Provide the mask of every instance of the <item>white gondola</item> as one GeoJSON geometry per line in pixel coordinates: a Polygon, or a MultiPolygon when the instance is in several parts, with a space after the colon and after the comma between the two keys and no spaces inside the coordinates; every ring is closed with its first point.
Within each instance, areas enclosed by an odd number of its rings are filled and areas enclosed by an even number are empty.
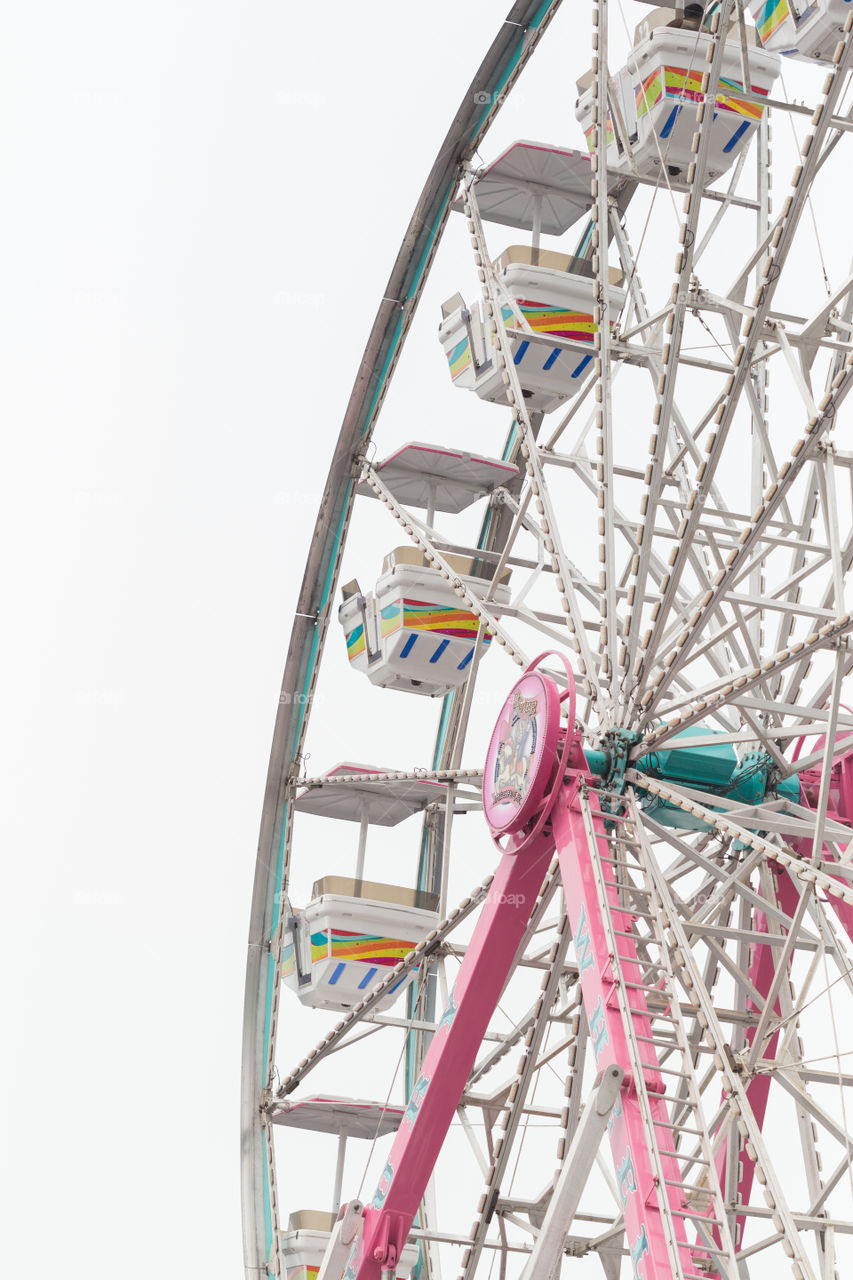
{"type": "MultiPolygon", "coordinates": [[[[674,18],[672,9],[656,9],[637,27],[629,63],[611,78],[609,96],[607,168],[626,175],[657,176],[663,167],[673,177],[683,176],[694,157],[692,143],[696,128],[695,104],[701,100],[701,80],[708,66],[706,57],[714,38],[699,26],[699,18],[674,18]]],[[[737,25],[728,31],[712,122],[706,180],[710,183],[726,171],[750,141],[763,114],[763,105],[743,96],[742,46],[737,25]]],[[[761,48],[754,28],[747,29],[747,51],[751,95],[766,96],[781,69],[778,56],[761,48]]],[[[579,97],[575,112],[584,129],[590,152],[596,149],[596,127],[593,121],[593,72],[578,80],[579,97]]]]}
{"type": "MultiPolygon", "coordinates": [[[[287,917],[282,958],[282,980],[310,1007],[345,1011],[361,1001],[438,923],[436,895],[402,887],[329,875],[314,883],[311,900],[303,910],[287,917]]],[[[377,1007],[383,1008],[393,1003],[416,976],[414,968],[393,986],[377,1007]]]]}
{"type": "MultiPolygon", "coordinates": [[[[348,1141],[358,1139],[372,1143],[397,1131],[405,1115],[404,1107],[332,1095],[316,1095],[311,1097],[280,1099],[268,1116],[273,1125],[335,1137],[337,1150],[331,1214],[317,1214],[309,1210],[291,1217],[289,1231],[282,1234],[282,1250],[288,1261],[286,1274],[304,1279],[305,1273],[299,1269],[306,1267],[308,1280],[315,1280],[324,1267],[317,1261],[318,1253],[329,1274],[339,1277],[343,1271],[349,1251],[348,1243],[354,1236],[362,1220],[354,1205],[341,1206],[348,1141]],[[331,1233],[336,1237],[334,1245],[330,1243],[331,1233]],[[334,1262],[340,1262],[338,1270],[334,1271],[334,1262]]],[[[319,1139],[316,1150],[323,1145],[319,1139]]]]}
{"type": "MultiPolygon", "coordinates": [[[[322,1263],[336,1220],[336,1215],[312,1210],[303,1210],[289,1215],[288,1230],[281,1234],[281,1245],[285,1268],[286,1280],[315,1280],[322,1263]]],[[[407,1244],[402,1250],[396,1272],[396,1280],[409,1280],[419,1257],[419,1248],[415,1245],[407,1244]]]]}
{"type": "MultiPolygon", "coordinates": [[[[302,910],[291,907],[286,911],[281,965],[283,982],[309,1007],[346,1011],[361,1000],[438,924],[436,894],[364,879],[367,837],[370,825],[395,826],[432,803],[442,802],[446,789],[444,784],[427,779],[395,778],[389,770],[344,762],[323,775],[322,779],[299,794],[293,804],[297,812],[358,823],[360,828],[354,878],[327,875],[314,883],[310,903],[302,910]]],[[[393,985],[377,1007],[392,1005],[417,974],[414,968],[393,985]]]]}
{"type": "MultiPolygon", "coordinates": [[[[530,246],[516,245],[507,249],[494,263],[504,294],[501,316],[510,330],[510,347],[528,409],[548,412],[578,393],[592,369],[595,326],[594,316],[596,283],[587,260],[530,246]]],[[[507,404],[506,391],[498,365],[496,340],[486,326],[479,301],[468,308],[458,293],[442,306],[443,319],[438,331],[454,385],[475,391],[480,398],[496,404],[507,404]]],[[[609,303],[613,317],[620,311],[626,294],[618,286],[622,273],[610,268],[609,303]]]]}
{"type": "Polygon", "coordinates": [[[753,17],[761,44],[769,51],[788,57],[825,64],[831,63],[836,46],[842,38],[853,0],[813,0],[812,4],[800,0],[748,0],[748,7],[753,17]]]}
{"type": "MultiPolygon", "coordinates": [[[[467,607],[438,569],[429,565],[417,547],[398,547],[387,556],[374,593],[364,594],[355,580],[342,587],[344,599],[338,617],[346,637],[348,657],[352,668],[365,673],[374,685],[432,696],[441,696],[464,682],[473,659],[480,618],[467,607]]],[[[474,575],[475,563],[471,558],[448,554],[443,557],[457,577],[477,598],[486,595],[492,579],[487,568],[482,570],[483,577],[474,575]]],[[[509,603],[508,570],[503,571],[491,597],[498,604],[509,603]]],[[[483,644],[488,645],[491,637],[484,635],[483,644]]]]}

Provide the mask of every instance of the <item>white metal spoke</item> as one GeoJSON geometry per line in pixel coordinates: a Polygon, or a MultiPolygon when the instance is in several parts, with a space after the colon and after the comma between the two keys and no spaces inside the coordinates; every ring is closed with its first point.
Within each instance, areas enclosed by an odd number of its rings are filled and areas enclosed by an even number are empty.
{"type": "Polygon", "coordinates": [[[577,654],[580,673],[585,683],[585,691],[592,696],[598,697],[598,688],[593,657],[586,638],[582,615],[574,589],[560,534],[560,524],[553,509],[543,474],[538,452],[507,339],[493,277],[486,252],[485,240],[473,188],[467,187],[465,208],[475,252],[486,266],[480,268],[490,327],[498,342],[507,395],[513,406],[522,438],[521,451],[539,516],[546,548],[556,577],[556,584],[567,618],[571,643],[577,654]]]}
{"type": "MultiPolygon", "coordinates": [[[[651,473],[644,502],[644,520],[654,526],[657,504],[662,494],[662,484],[682,341],[689,283],[693,267],[696,234],[702,202],[698,194],[703,188],[710,146],[710,120],[714,109],[706,110],[706,99],[704,95],[696,111],[696,133],[692,146],[697,156],[688,173],[688,185],[696,184],[697,196],[688,195],[685,200],[685,214],[679,239],[681,246],[676,260],[671,309],[666,321],[667,338],[663,346],[663,370],[650,450],[651,473]]],[[[715,99],[721,70],[726,30],[733,0],[723,0],[714,18],[716,38],[710,67],[702,74],[701,91],[712,104],[715,99]]],[[[649,565],[649,550],[643,545],[637,558],[634,589],[642,602],[649,565]]],[[[638,606],[629,623],[629,645],[626,662],[632,662],[642,623],[642,610],[638,606]]],[[[645,525],[639,525],[638,536],[639,540],[645,525]]]]}
{"type": "MultiPolygon", "coordinates": [[[[772,298],[802,212],[808,190],[808,176],[815,168],[820,147],[829,126],[829,118],[844,88],[853,42],[848,40],[839,48],[837,61],[809,139],[804,149],[807,156],[795,175],[792,194],[788,199],[763,267],[764,282],[757,292],[753,312],[744,331],[744,341],[738,350],[735,369],[725,402],[717,415],[717,430],[707,446],[708,457],[698,477],[699,486],[690,505],[683,532],[684,546],[688,546],[702,515],[706,495],[718,465],[733,418],[734,410],[748,374],[749,356],[755,345],[764,319],[769,312],[772,298]]],[[[676,558],[661,608],[653,626],[648,649],[654,657],[673,592],[683,571],[683,558],[676,558]]],[[[780,483],[791,469],[801,465],[802,445],[786,469],[774,482],[765,498],[760,519],[779,502],[780,483]]],[[[819,416],[812,429],[820,435],[824,424],[834,418],[835,406],[830,392],[821,404],[819,416]]],[[[692,637],[698,637],[701,612],[693,624],[692,637]]],[[[742,545],[746,548],[752,540],[748,531],[742,545]]],[[[834,392],[841,391],[847,380],[843,378],[834,392]]],[[[733,564],[739,557],[733,553],[733,564]]]]}
{"type": "MultiPolygon", "coordinates": [[[[385,1275],[442,1280],[544,1280],[600,1264],[606,1279],[836,1280],[853,1266],[853,449],[845,449],[853,385],[853,270],[838,208],[853,148],[853,16],[829,17],[829,0],[780,20],[787,46],[755,0],[656,10],[595,0],[586,17],[563,5],[565,74],[578,79],[577,130],[547,117],[497,154],[485,132],[560,1],[516,0],[455,121],[407,232],[356,380],[315,529],[277,719],[254,896],[244,1046],[244,1187],[249,1187],[247,1280],[309,1273],[306,1239],[329,1237],[322,1280],[336,1280],[344,1221],[368,1232],[406,1184],[423,1198],[373,1255],[385,1275]],[[396,1169],[493,911],[496,853],[482,816],[508,758],[483,758],[508,686],[539,650],[566,651],[578,685],[573,724],[559,657],[540,660],[561,698],[560,733],[577,734],[556,809],[537,836],[536,883],[517,918],[509,974],[473,1037],[421,1184],[396,1169]],[[578,893],[591,917],[596,982],[624,1077],[609,1101],[578,893]],[[646,1239],[619,1153],[642,1148],[646,1239]],[[430,269],[447,301],[411,326],[430,269]],[[362,588],[369,559],[385,558],[375,589],[362,588]]],[[[499,731],[517,733],[529,709],[503,711],[499,731]]]]}

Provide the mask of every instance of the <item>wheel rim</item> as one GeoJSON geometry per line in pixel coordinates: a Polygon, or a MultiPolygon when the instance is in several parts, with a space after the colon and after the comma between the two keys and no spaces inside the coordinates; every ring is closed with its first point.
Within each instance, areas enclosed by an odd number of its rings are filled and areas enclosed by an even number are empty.
{"type": "MultiPolygon", "coordinates": [[[[407,1006],[382,1015],[380,989],[301,1065],[274,1075],[283,930],[278,904],[293,840],[293,799],[307,718],[355,488],[339,481],[372,432],[382,393],[349,414],[327,492],[340,488],[332,555],[315,539],[284,683],[290,700],[276,728],[253,911],[244,1049],[244,1190],[247,1274],[282,1273],[277,1231],[283,1228],[270,1133],[300,1089],[369,1017],[404,1041],[397,1090],[408,1097],[447,986],[442,970],[454,963],[454,929],[462,929],[486,888],[450,920],[453,831],[473,801],[479,759],[462,756],[483,731],[473,689],[501,684],[493,657],[481,662],[485,630],[521,666],[531,637],[557,637],[571,651],[582,694],[579,716],[598,801],[631,829],[618,854],[625,902],[646,893],[654,934],[636,925],[647,968],[688,1010],[674,1032],[706,1136],[705,1181],[693,1198],[716,1198],[721,1227],[706,1251],[721,1275],[744,1263],[759,1277],[788,1255],[803,1275],[826,1276],[844,1259],[843,1166],[847,1150],[842,1018],[851,987],[846,953],[853,879],[840,863],[852,815],[843,742],[853,723],[841,708],[849,667],[844,582],[853,555],[845,490],[847,460],[833,446],[852,375],[847,267],[822,244],[827,303],[797,321],[775,302],[797,277],[796,238],[846,140],[832,122],[843,109],[850,54],[846,39],[820,96],[792,193],[774,221],[760,173],[769,167],[768,112],[756,128],[753,196],[743,195],[747,162],[717,225],[696,193],[712,158],[711,126],[697,119],[693,189],[678,220],[678,256],[672,292],[656,317],[644,295],[655,255],[644,247],[649,210],[608,167],[604,120],[599,119],[589,245],[599,307],[590,390],[547,416],[526,411],[517,332],[497,324],[495,353],[502,356],[513,423],[503,456],[520,461],[521,483],[487,514],[477,545],[490,569],[509,559],[531,582],[507,609],[482,601],[454,572],[451,550],[383,483],[381,467],[364,462],[364,481],[434,567],[445,573],[478,623],[473,678],[445,698],[429,778],[447,789],[441,804],[427,804],[417,888],[437,891],[446,923],[384,985],[419,969],[407,1006]],[[742,251],[734,288],[720,286],[727,215],[751,201],[761,253],[742,251]],[[790,1098],[806,1190],[792,1176],[770,1133],[776,1094],[790,1098]],[[569,554],[565,533],[574,493],[592,496],[586,518],[597,525],[594,556],[569,554]],[[628,282],[618,316],[603,246],[607,238],[628,282]],[[800,424],[768,394],[768,368],[799,402],[800,424]],[[653,431],[648,452],[619,431],[635,412],[653,431]],[[733,1051],[706,1080],[698,1067],[725,1039],[733,1051]],[[714,340],[714,356],[691,365],[694,336],[703,331],[714,340]],[[719,1117],[721,1091],[743,1103],[725,1122],[719,1117]],[[832,1142],[835,1168],[822,1175],[815,1155],[832,1142]],[[587,427],[574,424],[590,392],[596,396],[587,427]],[[734,1201],[768,1186],[764,1207],[734,1201]],[[698,405],[691,417],[682,407],[679,378],[698,405]],[[764,1245],[759,1227],[766,1217],[779,1240],[764,1245]],[[839,1225],[833,1232],[819,1220],[829,1202],[839,1225]],[[757,267],[759,284],[749,305],[746,283],[757,267]],[[834,1030],[831,1045],[819,1027],[818,1011],[834,1030]],[[557,448],[567,431],[578,437],[567,452],[557,448]],[[796,739],[812,740],[793,762],[796,739]],[[826,850],[820,867],[810,846],[826,850]]],[[[572,975],[577,975],[552,871],[532,916],[549,945],[519,967],[509,1032],[484,1046],[465,1109],[484,1116],[487,1190],[459,1263],[459,1233],[441,1228],[446,1208],[428,1201],[417,1237],[434,1236],[419,1265],[428,1273],[455,1265],[465,1277],[523,1260],[517,1221],[539,1226],[546,1201],[512,1191],[504,1180],[537,1159],[537,1093],[556,1043],[572,1091],[565,1111],[543,1101],[538,1110],[561,1128],[564,1147],[577,1127],[589,1033],[572,975]],[[505,1104],[474,1089],[523,1038],[529,1038],[505,1104]],[[525,1006],[525,979],[544,968],[544,992],[525,1006]],[[487,1128],[502,1116],[503,1142],[487,1128]]],[[[474,252],[480,256],[484,302],[497,317],[505,303],[471,174],[465,196],[474,252]]],[[[618,1213],[592,1253],[617,1276],[618,1213]]],[[[381,312],[372,344],[387,377],[397,358],[386,343],[392,317],[381,312]]],[[[600,67],[592,93],[606,92],[607,4],[597,5],[600,67]]],[[[433,246],[444,225],[448,203],[433,172],[433,246]]],[[[494,75],[519,66],[517,46],[490,52],[494,75]]],[[[724,40],[711,40],[711,91],[722,76],[724,40]]],[[[678,1161],[683,1182],[701,1160],[684,1146],[678,1161]]],[[[538,14],[537,32],[547,24],[554,5],[538,14]]],[[[385,707],[403,696],[376,690],[385,707]]],[[[314,789],[357,784],[324,779],[314,789]]],[[[670,1274],[687,1265],[675,1249],[670,1274]]]]}

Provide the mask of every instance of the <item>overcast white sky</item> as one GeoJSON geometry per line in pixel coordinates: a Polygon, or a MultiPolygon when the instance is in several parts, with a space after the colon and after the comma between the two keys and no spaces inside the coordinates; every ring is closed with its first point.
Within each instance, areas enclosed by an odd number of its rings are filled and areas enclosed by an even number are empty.
{"type": "Polygon", "coordinates": [[[238,1163],[239,1038],[251,878],[268,750],[289,625],[316,505],[358,358],[409,213],[452,112],[509,2],[424,5],[157,0],[145,6],[47,1],[0,11],[0,101],[3,471],[5,661],[3,966],[8,1040],[3,1058],[3,1275],[62,1274],[64,1280],[241,1275],[238,1163]]]}
{"type": "MultiPolygon", "coordinates": [[[[0,9],[0,338],[5,456],[2,483],[5,660],[2,948],[7,1037],[3,1059],[2,1197],[8,1223],[0,1247],[3,1275],[60,1274],[64,1280],[241,1275],[238,1145],[239,1051],[245,952],[254,855],[270,739],[290,623],[316,507],[359,357],[412,206],[456,107],[510,0],[291,4],[278,0],[153,0],[147,5],[44,1],[0,9]]],[[[549,141],[581,141],[570,111],[549,141]]],[[[560,92],[575,97],[571,73],[560,92]]]]}

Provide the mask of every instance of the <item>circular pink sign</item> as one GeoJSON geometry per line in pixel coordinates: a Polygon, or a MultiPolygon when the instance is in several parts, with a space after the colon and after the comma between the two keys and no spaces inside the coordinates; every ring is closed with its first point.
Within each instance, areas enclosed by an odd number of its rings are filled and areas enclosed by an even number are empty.
{"type": "Polygon", "coordinates": [[[515,685],[504,704],[491,738],[485,764],[483,784],[483,802],[486,819],[494,835],[519,833],[533,818],[545,795],[552,769],[557,746],[560,714],[559,695],[555,682],[547,676],[532,671],[525,674],[515,685]]]}

